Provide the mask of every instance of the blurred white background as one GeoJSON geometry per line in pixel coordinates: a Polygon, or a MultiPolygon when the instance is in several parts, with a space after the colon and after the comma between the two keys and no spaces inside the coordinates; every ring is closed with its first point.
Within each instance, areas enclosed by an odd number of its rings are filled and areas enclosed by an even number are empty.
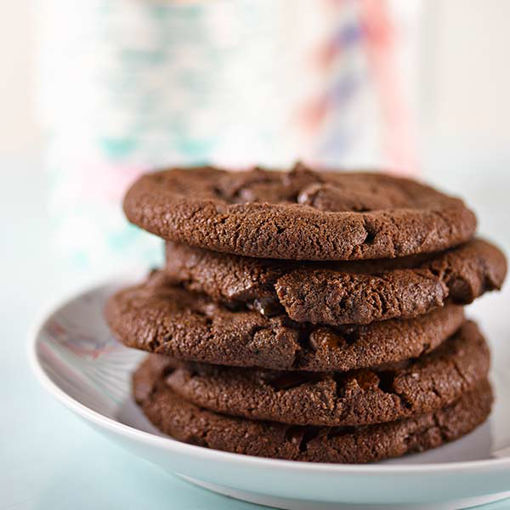
{"type": "Polygon", "coordinates": [[[20,0],[15,2],[0,2],[0,9],[0,84],[0,109],[2,113],[0,117],[0,153],[13,153],[30,150],[40,141],[41,133],[36,121],[34,112],[35,92],[35,72],[34,68],[35,40],[34,35],[35,23],[32,10],[32,2],[28,0],[20,0]]]}
{"type": "Polygon", "coordinates": [[[423,64],[421,68],[421,108],[425,138],[442,150],[472,150],[486,153],[487,159],[496,153],[508,153],[510,138],[510,70],[509,65],[510,33],[507,22],[510,15],[510,2],[503,0],[429,0],[423,3],[424,8],[422,45],[423,51],[423,64]]]}
{"type": "MultiPolygon", "coordinates": [[[[500,157],[510,150],[510,68],[508,64],[510,4],[507,0],[428,0],[422,3],[421,63],[419,67],[420,145],[427,151],[476,151],[476,160],[500,157]]],[[[14,2],[0,1],[0,150],[1,155],[31,151],[40,145],[42,134],[34,112],[35,94],[35,25],[33,0],[18,0],[14,2]]]]}

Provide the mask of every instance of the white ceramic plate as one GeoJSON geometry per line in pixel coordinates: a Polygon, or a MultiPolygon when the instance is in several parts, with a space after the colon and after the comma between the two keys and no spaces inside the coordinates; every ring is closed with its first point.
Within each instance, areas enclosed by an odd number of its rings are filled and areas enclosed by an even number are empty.
{"type": "Polygon", "coordinates": [[[145,418],[130,397],[130,373],[144,354],[124,347],[113,339],[102,317],[105,299],[119,287],[120,283],[96,287],[65,302],[44,317],[33,336],[31,354],[34,369],[44,387],[64,404],[96,429],[131,452],[189,480],[213,490],[258,503],[286,508],[339,508],[340,502],[348,508],[397,508],[401,505],[406,508],[462,508],[503,497],[510,487],[510,344],[504,323],[506,299],[502,296],[488,298],[472,315],[492,315],[491,328],[483,328],[500,338],[493,344],[494,362],[493,378],[496,390],[496,405],[490,421],[463,439],[429,452],[372,465],[343,465],[303,463],[252,457],[211,450],[181,443],[161,435],[145,418]]]}

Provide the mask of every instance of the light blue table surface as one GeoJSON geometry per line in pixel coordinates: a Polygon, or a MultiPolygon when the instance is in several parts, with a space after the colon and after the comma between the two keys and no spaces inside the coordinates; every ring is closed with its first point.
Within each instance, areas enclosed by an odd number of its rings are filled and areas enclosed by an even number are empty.
{"type": "MultiPolygon", "coordinates": [[[[0,310],[2,331],[0,349],[0,509],[118,509],[247,509],[260,507],[219,496],[192,486],[125,452],[96,433],[45,393],[32,375],[27,360],[27,338],[29,330],[39,311],[61,293],[70,289],[69,275],[62,275],[52,262],[48,248],[48,224],[45,207],[45,181],[38,158],[0,158],[2,181],[0,188],[0,236],[2,249],[0,310]]],[[[484,506],[486,510],[510,509],[510,500],[484,506]]],[[[509,228],[507,212],[500,224],[509,228]]],[[[501,203],[507,203],[501,189],[501,203]]]]}

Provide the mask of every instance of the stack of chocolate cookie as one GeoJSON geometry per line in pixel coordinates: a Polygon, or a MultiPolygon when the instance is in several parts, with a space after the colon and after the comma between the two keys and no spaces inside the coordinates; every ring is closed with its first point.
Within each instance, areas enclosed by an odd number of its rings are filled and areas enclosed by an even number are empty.
{"type": "Polygon", "coordinates": [[[106,317],[115,335],[126,345],[151,352],[133,376],[135,398],[148,418],[161,430],[179,440],[221,450],[252,455],[317,462],[369,462],[432,448],[467,434],[487,418],[493,401],[488,376],[490,357],[488,347],[476,324],[465,319],[463,307],[488,290],[499,289],[507,272],[504,255],[491,243],[475,238],[476,218],[463,202],[414,181],[381,174],[317,172],[300,165],[288,172],[265,171],[229,172],[211,168],[175,169],[144,175],[129,189],[123,206],[130,221],[166,240],[166,266],[151,273],[145,283],[119,291],[107,304],[106,317]]]}

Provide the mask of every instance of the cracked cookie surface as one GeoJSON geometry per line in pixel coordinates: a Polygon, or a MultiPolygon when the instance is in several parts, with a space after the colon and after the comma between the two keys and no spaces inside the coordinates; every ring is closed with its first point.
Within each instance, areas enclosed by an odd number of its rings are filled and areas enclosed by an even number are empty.
{"type": "Polygon", "coordinates": [[[290,172],[270,171],[258,168],[244,172],[231,172],[210,167],[192,168],[177,168],[144,175],[136,181],[128,191],[124,201],[124,211],[130,221],[163,238],[221,252],[264,258],[304,260],[355,260],[379,258],[392,258],[447,249],[470,239],[476,228],[476,218],[460,199],[448,196],[418,182],[379,173],[329,172],[316,172],[298,163],[290,172]]]}
{"type": "Polygon", "coordinates": [[[424,314],[444,305],[447,300],[459,304],[468,304],[485,292],[501,288],[507,269],[505,256],[497,247],[486,241],[475,239],[455,248],[437,254],[416,256],[406,258],[351,262],[296,262],[258,259],[224,254],[169,242],[166,246],[166,273],[171,281],[192,291],[206,294],[230,307],[247,306],[269,316],[283,312],[295,321],[327,324],[331,325],[362,324],[395,318],[409,318],[424,314]]]}
{"type": "MultiPolygon", "coordinates": [[[[466,322],[459,331],[430,354],[392,366],[339,373],[289,372],[234,368],[194,363],[184,363],[166,358],[166,383],[180,396],[197,405],[212,411],[254,419],[267,420],[299,425],[354,426],[386,422],[434,411],[452,403],[487,377],[490,361],[489,351],[485,341],[474,322],[466,322]]],[[[162,360],[154,359],[157,366],[162,360]]]]}
{"type": "Polygon", "coordinates": [[[467,434],[483,422],[489,415],[492,403],[492,392],[489,382],[484,380],[473,390],[464,394],[458,401],[437,411],[415,417],[388,423],[355,427],[321,427],[292,425],[227,416],[200,408],[177,395],[165,382],[164,361],[159,367],[147,359],[136,371],[133,378],[133,390],[135,399],[148,419],[161,431],[180,441],[196,445],[240,454],[312,462],[353,463],[367,463],[434,448],[467,434]]]}
{"type": "Polygon", "coordinates": [[[156,271],[142,284],[121,290],[109,299],[105,312],[108,323],[118,339],[128,346],[180,359],[226,365],[309,371],[344,371],[397,362],[426,354],[438,346],[458,329],[464,320],[462,307],[450,305],[414,319],[381,321],[364,326],[328,327],[294,322],[285,314],[267,317],[256,311],[244,309],[234,311],[204,295],[195,294],[171,284],[163,271],[156,271]]]}

